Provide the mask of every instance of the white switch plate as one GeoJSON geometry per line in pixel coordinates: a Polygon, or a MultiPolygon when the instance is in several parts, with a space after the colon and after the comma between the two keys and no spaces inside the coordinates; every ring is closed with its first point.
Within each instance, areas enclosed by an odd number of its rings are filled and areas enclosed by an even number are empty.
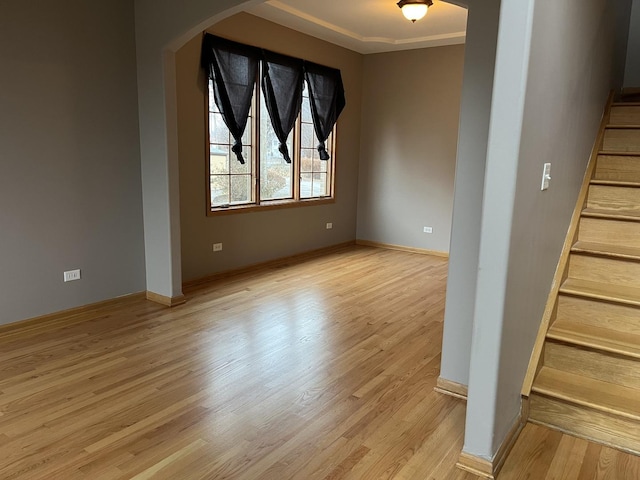
{"type": "Polygon", "coordinates": [[[64,282],[68,282],[78,280],[82,279],[81,278],[81,272],[80,268],[75,270],[69,271],[65,271],[63,276],[64,282]]]}
{"type": "Polygon", "coordinates": [[[542,178],[541,189],[543,191],[548,189],[551,178],[550,171],[551,173],[551,164],[549,163],[545,163],[544,165],[542,178]]]}
{"type": "Polygon", "coordinates": [[[333,228],[333,224],[331,223],[326,223],[326,229],[329,230],[333,228]]]}
{"type": "Polygon", "coordinates": [[[430,234],[433,233],[433,228],[431,227],[426,226],[423,228],[423,232],[426,233],[430,234]]]}
{"type": "Polygon", "coordinates": [[[213,244],[213,250],[214,252],[218,252],[223,250],[223,244],[221,243],[217,243],[213,244]]]}

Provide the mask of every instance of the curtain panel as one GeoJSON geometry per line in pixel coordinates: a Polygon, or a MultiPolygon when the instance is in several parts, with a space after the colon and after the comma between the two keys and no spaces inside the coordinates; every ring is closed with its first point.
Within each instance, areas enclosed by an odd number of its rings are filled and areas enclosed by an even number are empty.
{"type": "Polygon", "coordinates": [[[318,151],[322,160],[330,160],[326,149],[325,143],[346,104],[345,99],[345,94],[340,70],[320,65],[310,62],[305,62],[305,76],[309,89],[310,104],[315,132],[319,142],[318,151]]]}
{"type": "Polygon", "coordinates": [[[266,105],[276,136],[280,142],[279,150],[286,162],[291,164],[291,160],[286,143],[289,135],[294,126],[301,109],[304,78],[303,61],[299,59],[263,50],[262,88],[266,105]]]}
{"type": "Polygon", "coordinates": [[[253,95],[257,79],[259,65],[262,55],[261,49],[234,42],[215,36],[207,34],[203,38],[202,62],[209,79],[213,80],[215,102],[222,115],[223,119],[235,141],[232,150],[241,164],[245,163],[242,153],[242,137],[245,131],[252,102],[253,95]]]}

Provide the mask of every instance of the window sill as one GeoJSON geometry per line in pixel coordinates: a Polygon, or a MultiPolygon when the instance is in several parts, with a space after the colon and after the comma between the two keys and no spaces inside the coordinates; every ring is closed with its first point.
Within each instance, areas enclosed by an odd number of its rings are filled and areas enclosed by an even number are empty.
{"type": "Polygon", "coordinates": [[[207,216],[211,217],[234,214],[249,213],[260,211],[274,210],[301,207],[323,205],[335,203],[335,197],[325,197],[323,198],[318,198],[302,200],[293,200],[271,201],[256,205],[255,204],[231,206],[223,208],[214,208],[207,212],[207,216]]]}

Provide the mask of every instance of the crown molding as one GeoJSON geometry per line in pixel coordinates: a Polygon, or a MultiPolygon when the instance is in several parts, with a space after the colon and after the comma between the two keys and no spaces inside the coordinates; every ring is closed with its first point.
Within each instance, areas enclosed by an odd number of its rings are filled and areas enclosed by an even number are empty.
{"type": "Polygon", "coordinates": [[[424,36],[402,39],[397,39],[385,37],[367,37],[319,18],[276,0],[270,0],[247,11],[248,12],[303,32],[341,46],[363,54],[451,45],[465,43],[466,35],[465,31],[436,35],[424,36]],[[304,28],[299,27],[302,22],[304,28]]]}

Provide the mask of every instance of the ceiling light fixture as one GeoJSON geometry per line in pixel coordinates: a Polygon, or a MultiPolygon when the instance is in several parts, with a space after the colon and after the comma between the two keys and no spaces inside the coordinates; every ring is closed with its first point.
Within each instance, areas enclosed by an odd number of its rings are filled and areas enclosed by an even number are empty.
{"type": "Polygon", "coordinates": [[[426,15],[428,8],[433,4],[432,0],[400,0],[397,4],[399,8],[401,8],[403,14],[406,18],[414,23],[418,20],[422,19],[426,15]]]}

